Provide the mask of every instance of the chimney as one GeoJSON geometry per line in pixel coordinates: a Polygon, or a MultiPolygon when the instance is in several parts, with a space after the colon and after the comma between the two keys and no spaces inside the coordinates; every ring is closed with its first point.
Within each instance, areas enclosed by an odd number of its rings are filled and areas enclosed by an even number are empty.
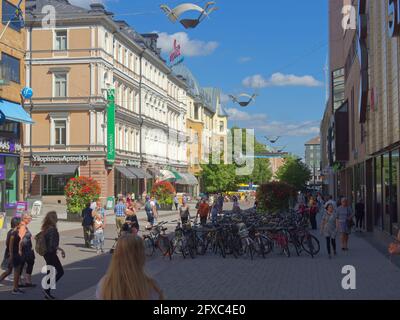
{"type": "Polygon", "coordinates": [[[90,6],[91,12],[105,12],[105,6],[101,3],[91,3],[90,6]]]}

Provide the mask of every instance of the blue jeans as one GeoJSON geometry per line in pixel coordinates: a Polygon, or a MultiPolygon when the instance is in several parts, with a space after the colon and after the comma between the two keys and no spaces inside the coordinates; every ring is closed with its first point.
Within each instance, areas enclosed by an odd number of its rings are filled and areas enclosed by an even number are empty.
{"type": "Polygon", "coordinates": [[[154,225],[154,219],[155,221],[153,214],[150,212],[146,212],[147,214],[148,222],[152,225],[154,225]]]}
{"type": "Polygon", "coordinates": [[[97,250],[103,250],[104,242],[104,231],[102,230],[96,230],[94,236],[94,240],[95,246],[97,250]]]}

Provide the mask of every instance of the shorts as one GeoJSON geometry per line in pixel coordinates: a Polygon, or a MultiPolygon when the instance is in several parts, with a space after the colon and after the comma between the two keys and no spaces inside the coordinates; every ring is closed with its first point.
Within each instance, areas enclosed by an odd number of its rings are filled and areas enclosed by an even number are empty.
{"type": "Polygon", "coordinates": [[[22,266],[24,263],[24,261],[22,257],[18,254],[16,255],[14,254],[12,262],[12,267],[15,269],[22,267],[22,266]]]}

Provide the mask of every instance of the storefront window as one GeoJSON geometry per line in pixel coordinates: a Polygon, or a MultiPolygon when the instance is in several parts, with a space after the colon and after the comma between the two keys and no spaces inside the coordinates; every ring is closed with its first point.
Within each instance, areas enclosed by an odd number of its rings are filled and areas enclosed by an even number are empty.
{"type": "Polygon", "coordinates": [[[390,182],[390,155],[391,154],[387,153],[383,155],[383,175],[384,191],[383,189],[384,195],[384,204],[385,204],[383,220],[384,224],[383,226],[385,231],[390,232],[391,213],[390,209],[391,205],[390,194],[390,187],[391,189],[390,182]]]}
{"type": "Polygon", "coordinates": [[[64,189],[68,181],[72,178],[73,178],[73,175],[69,176],[63,176],[55,175],[57,176],[49,175],[45,175],[47,176],[43,176],[43,182],[42,195],[47,196],[51,196],[56,195],[54,196],[64,195],[64,189]]]}
{"type": "Polygon", "coordinates": [[[6,203],[6,207],[11,207],[15,205],[17,201],[17,175],[18,159],[14,157],[6,157],[5,159],[6,171],[6,183],[5,181],[6,187],[6,197],[5,201],[6,203]]]}
{"type": "Polygon", "coordinates": [[[382,161],[380,156],[375,159],[375,226],[378,227],[382,227],[382,161]]]}
{"type": "Polygon", "coordinates": [[[391,204],[392,202],[391,208],[392,220],[393,224],[397,224],[399,220],[398,203],[397,205],[398,199],[398,184],[400,159],[400,155],[398,150],[393,152],[392,151],[391,166],[391,190],[392,199],[391,204]]]}

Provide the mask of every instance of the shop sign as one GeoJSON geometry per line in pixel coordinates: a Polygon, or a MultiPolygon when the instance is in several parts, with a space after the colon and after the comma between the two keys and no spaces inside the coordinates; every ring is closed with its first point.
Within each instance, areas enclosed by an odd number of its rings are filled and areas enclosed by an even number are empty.
{"type": "Polygon", "coordinates": [[[17,202],[16,204],[16,208],[15,217],[20,218],[21,218],[25,211],[26,212],[28,209],[28,202],[17,202]]]}
{"type": "Polygon", "coordinates": [[[45,163],[61,163],[82,162],[88,162],[89,160],[89,156],[81,155],[61,156],[45,156],[33,155],[33,160],[34,162],[45,163]]]}
{"type": "Polygon", "coordinates": [[[5,180],[6,176],[6,168],[4,164],[0,164],[0,180],[5,180]]]}
{"type": "Polygon", "coordinates": [[[0,138],[0,150],[1,152],[14,153],[20,153],[22,149],[22,145],[17,142],[13,140],[3,139],[0,138]]]}
{"type": "Polygon", "coordinates": [[[107,162],[110,163],[114,163],[115,161],[116,154],[115,149],[115,89],[109,89],[107,93],[107,98],[108,102],[107,109],[107,162]]]}
{"type": "Polygon", "coordinates": [[[114,209],[115,201],[114,197],[110,196],[112,197],[108,197],[106,203],[106,210],[110,210],[114,209]]]}

